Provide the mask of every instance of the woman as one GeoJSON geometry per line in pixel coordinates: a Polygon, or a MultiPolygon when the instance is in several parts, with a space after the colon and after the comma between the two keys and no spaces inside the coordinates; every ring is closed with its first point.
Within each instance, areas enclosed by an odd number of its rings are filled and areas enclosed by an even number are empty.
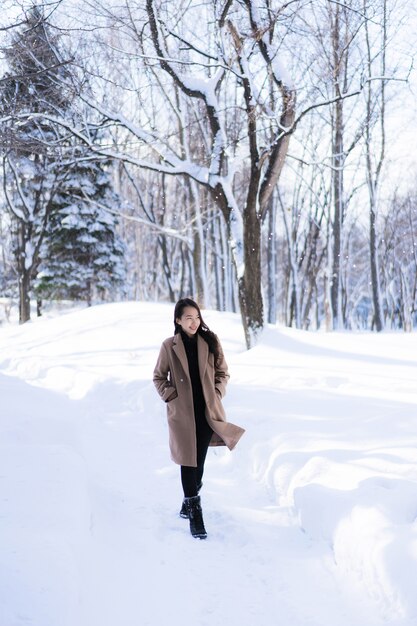
{"type": "Polygon", "coordinates": [[[181,466],[181,479],[184,495],[184,499],[180,513],[181,517],[189,518],[191,534],[196,538],[205,539],[207,535],[204,525],[199,492],[202,486],[202,479],[208,446],[226,445],[229,449],[233,449],[244,432],[242,428],[226,422],[225,415],[221,400],[224,397],[229,376],[227,366],[219,340],[203,321],[199,307],[195,301],[185,297],[177,302],[174,313],[174,336],[165,340],[162,344],[153,377],[153,381],[160,396],[167,404],[170,450],[173,461],[181,466]]]}

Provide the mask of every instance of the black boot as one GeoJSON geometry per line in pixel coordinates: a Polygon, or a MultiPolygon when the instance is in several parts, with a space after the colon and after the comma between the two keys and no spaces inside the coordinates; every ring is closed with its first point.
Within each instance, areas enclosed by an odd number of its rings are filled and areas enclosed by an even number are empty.
{"type": "Polygon", "coordinates": [[[207,535],[204,525],[201,506],[200,496],[193,496],[195,497],[186,498],[184,499],[185,505],[188,515],[190,522],[190,531],[193,537],[201,539],[206,539],[207,535]]]}
{"type": "MultiPolygon", "coordinates": [[[[179,513],[179,515],[181,518],[188,519],[188,514],[185,502],[185,498],[182,503],[181,509],[179,513]]],[[[198,486],[197,491],[197,493],[199,493],[203,485],[202,481],[198,486]]]]}
{"type": "Polygon", "coordinates": [[[181,509],[179,513],[179,515],[181,518],[188,519],[188,513],[185,501],[185,498],[182,503],[181,509]]]}

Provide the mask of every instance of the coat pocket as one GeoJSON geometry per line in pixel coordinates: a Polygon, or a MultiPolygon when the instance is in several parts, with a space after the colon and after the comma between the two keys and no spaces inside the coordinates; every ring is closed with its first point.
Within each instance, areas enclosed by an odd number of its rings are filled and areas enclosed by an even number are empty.
{"type": "Polygon", "coordinates": [[[176,390],[174,390],[171,394],[166,400],[167,403],[169,403],[174,400],[178,397],[178,394],[176,390]]]}

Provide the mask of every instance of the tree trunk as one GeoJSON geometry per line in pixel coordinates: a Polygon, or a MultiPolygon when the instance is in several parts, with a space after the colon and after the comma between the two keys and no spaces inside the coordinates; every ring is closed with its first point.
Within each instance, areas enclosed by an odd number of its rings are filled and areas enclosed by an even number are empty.
{"type": "Polygon", "coordinates": [[[19,279],[19,323],[23,324],[31,319],[30,300],[31,274],[27,266],[26,246],[29,239],[29,235],[27,225],[24,221],[20,220],[17,223],[16,238],[17,242],[17,246],[15,250],[15,255],[17,268],[19,279]]]}
{"type": "Polygon", "coordinates": [[[194,294],[196,300],[202,308],[207,308],[208,304],[208,297],[202,277],[203,274],[202,269],[204,264],[204,260],[201,246],[202,242],[200,237],[200,233],[196,230],[193,235],[192,262],[193,260],[192,274],[194,278],[193,282],[195,286],[193,291],[189,292],[194,294]]]}
{"type": "Polygon", "coordinates": [[[165,235],[158,235],[158,243],[161,251],[162,257],[162,267],[169,295],[170,302],[174,303],[176,299],[171,280],[171,271],[170,264],[168,258],[167,243],[165,235]]]}
{"type": "Polygon", "coordinates": [[[402,266],[400,266],[400,283],[401,299],[401,303],[403,322],[403,330],[406,332],[412,332],[412,326],[411,305],[409,287],[407,279],[404,270],[402,266]]]}
{"type": "Polygon", "coordinates": [[[375,328],[379,333],[384,327],[380,288],[379,269],[377,246],[376,225],[376,216],[374,208],[371,206],[370,215],[370,257],[371,271],[372,293],[374,312],[374,316],[375,328]]]}
{"type": "MultiPolygon", "coordinates": [[[[381,110],[380,117],[380,148],[378,156],[375,160],[375,148],[371,145],[372,135],[371,129],[373,122],[373,103],[375,96],[373,92],[372,81],[368,80],[366,93],[367,99],[367,112],[365,133],[366,145],[367,178],[370,204],[370,255],[372,294],[374,313],[374,322],[376,330],[380,332],[384,326],[384,322],[381,297],[376,225],[377,192],[383,163],[385,158],[385,84],[382,80],[378,99],[381,110]]],[[[385,76],[385,61],[387,37],[387,28],[386,1],[383,5],[383,11],[381,57],[381,67],[377,69],[381,76],[385,76]]],[[[373,60],[368,23],[366,23],[366,35],[368,70],[370,79],[373,74],[373,60]]]]}
{"type": "Polygon", "coordinates": [[[235,268],[230,258],[230,246],[228,240],[227,224],[219,217],[217,221],[219,234],[219,238],[221,242],[222,257],[223,297],[224,308],[220,310],[236,312],[237,308],[236,303],[236,275],[235,268]]]}
{"type": "Polygon", "coordinates": [[[191,195],[191,203],[194,204],[195,225],[194,248],[194,271],[197,297],[200,305],[206,308],[211,308],[211,304],[210,291],[208,283],[207,270],[207,259],[206,238],[204,230],[202,211],[203,209],[207,214],[207,194],[205,189],[199,189],[195,182],[189,179],[191,195]]]}
{"type": "Polygon", "coordinates": [[[22,324],[30,320],[31,316],[30,305],[30,274],[27,270],[23,270],[20,275],[19,282],[19,323],[22,324]]]}
{"type": "Polygon", "coordinates": [[[244,267],[238,279],[238,295],[246,344],[248,349],[256,344],[257,337],[262,330],[264,323],[264,313],[261,286],[262,282],[261,269],[261,223],[260,218],[254,210],[246,210],[244,216],[244,231],[243,236],[244,258],[244,267]]]}
{"type": "Polygon", "coordinates": [[[333,151],[333,188],[334,200],[333,243],[332,266],[331,295],[331,299],[333,322],[333,329],[341,328],[343,324],[341,302],[341,266],[342,244],[342,229],[344,208],[343,203],[343,169],[344,165],[343,160],[343,101],[338,101],[335,106],[334,134],[333,151]]]}
{"type": "Polygon", "coordinates": [[[268,218],[268,230],[267,253],[268,293],[268,322],[272,324],[276,324],[277,314],[277,253],[276,228],[276,206],[273,200],[273,196],[272,195],[269,201],[268,218]]]}

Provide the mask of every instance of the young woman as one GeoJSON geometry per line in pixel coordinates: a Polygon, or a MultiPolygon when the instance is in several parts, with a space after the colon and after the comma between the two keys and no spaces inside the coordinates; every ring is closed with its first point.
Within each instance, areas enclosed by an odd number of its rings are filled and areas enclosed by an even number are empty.
{"type": "Polygon", "coordinates": [[[225,445],[232,451],[245,430],[227,422],[221,400],[224,397],[229,376],[227,366],[219,340],[203,321],[199,307],[193,300],[187,298],[177,301],[174,313],[174,336],[165,340],[162,344],[153,377],[153,381],[160,396],[167,404],[170,449],[172,460],[181,466],[181,478],[184,495],[180,516],[189,519],[191,535],[204,540],[207,536],[204,524],[199,493],[202,483],[206,455],[209,446],[225,445]]]}

